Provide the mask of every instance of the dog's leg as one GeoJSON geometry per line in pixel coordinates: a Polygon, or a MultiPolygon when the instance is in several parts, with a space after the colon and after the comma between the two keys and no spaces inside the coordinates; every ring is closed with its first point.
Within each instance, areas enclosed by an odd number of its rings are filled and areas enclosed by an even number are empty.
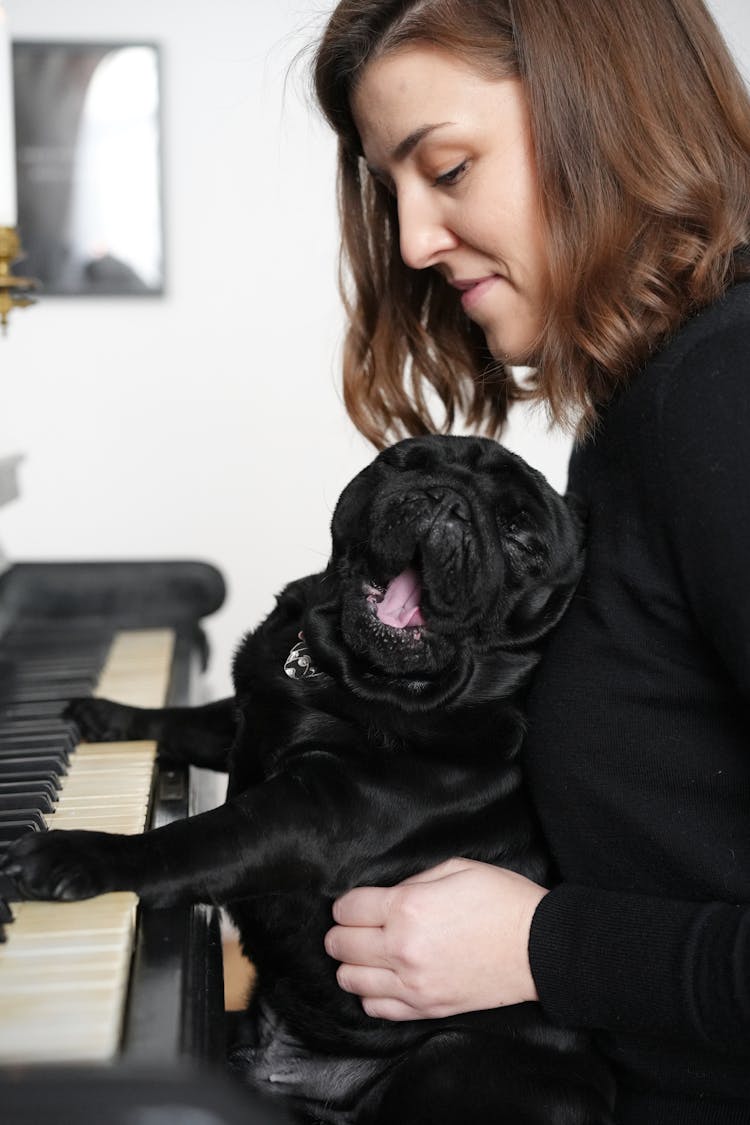
{"type": "Polygon", "coordinates": [[[105,699],[91,697],[73,700],[65,710],[63,717],[72,720],[78,728],[82,739],[91,742],[154,740],[158,741],[160,759],[166,762],[183,763],[221,771],[227,769],[227,756],[237,731],[237,721],[233,697],[199,707],[149,709],[133,707],[105,699]]]}
{"type": "MultiPolygon", "coordinates": [[[[153,905],[163,906],[181,902],[225,902],[260,892],[308,889],[329,885],[332,870],[331,839],[346,835],[350,842],[365,811],[357,808],[351,822],[336,813],[332,803],[300,770],[296,774],[280,775],[235,797],[219,808],[136,836],[74,830],[30,833],[14,843],[6,854],[1,868],[16,878],[23,893],[32,898],[74,900],[118,890],[131,890],[153,905]]],[[[374,837],[367,842],[373,849],[377,842],[374,837]]]]}

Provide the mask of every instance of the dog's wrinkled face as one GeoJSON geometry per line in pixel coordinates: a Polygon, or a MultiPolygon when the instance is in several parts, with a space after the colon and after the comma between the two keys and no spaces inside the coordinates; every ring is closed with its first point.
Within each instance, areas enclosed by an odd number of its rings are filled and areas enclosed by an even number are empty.
{"type": "MultiPolygon", "coordinates": [[[[534,645],[561,616],[579,577],[581,561],[581,527],[565,501],[521,459],[487,438],[431,436],[403,441],[386,450],[348,485],[340,499],[332,521],[333,553],[330,567],[340,590],[338,664],[348,683],[366,684],[369,695],[391,694],[395,687],[422,700],[444,701],[465,685],[475,665],[492,654],[534,645]]],[[[319,646],[329,649],[314,617],[309,626],[319,646]]]]}

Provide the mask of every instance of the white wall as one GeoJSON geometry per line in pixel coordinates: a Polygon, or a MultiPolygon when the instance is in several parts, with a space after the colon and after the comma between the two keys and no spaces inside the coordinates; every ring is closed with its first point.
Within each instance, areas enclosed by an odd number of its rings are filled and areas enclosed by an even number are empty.
{"type": "MultiPolygon", "coordinates": [[[[214,561],[228,578],[229,596],[224,609],[207,623],[214,648],[212,693],[227,692],[229,656],[238,637],[265,614],[285,581],[323,566],[327,554],[329,513],[342,486],[372,455],[346,419],[338,392],[338,350],[343,323],[337,294],[333,140],[306,98],[303,66],[287,80],[288,64],[322,24],[329,0],[131,0],[125,5],[81,0],[4,0],[15,38],[153,40],[162,44],[168,292],[164,300],[42,298],[36,307],[14,314],[7,339],[0,341],[0,453],[23,451],[22,499],[0,512],[0,540],[12,559],[192,557],[214,561]]],[[[506,440],[563,488],[568,442],[547,434],[542,421],[516,415],[506,440]]],[[[750,60],[750,7],[747,0],[714,0],[713,8],[744,60],[750,60]]]]}
{"type": "Polygon", "coordinates": [[[746,0],[707,0],[708,6],[732,49],[746,79],[750,78],[750,3],[746,0]]]}

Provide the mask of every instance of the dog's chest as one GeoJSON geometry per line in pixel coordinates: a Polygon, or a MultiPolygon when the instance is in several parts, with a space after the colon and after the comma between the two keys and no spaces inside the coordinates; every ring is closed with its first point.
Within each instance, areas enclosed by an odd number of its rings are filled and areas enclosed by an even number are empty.
{"type": "Polygon", "coordinates": [[[323,745],[338,733],[339,723],[320,706],[320,677],[292,679],[285,676],[282,660],[277,667],[261,669],[257,675],[247,677],[236,686],[237,730],[229,760],[230,792],[236,793],[261,782],[283,767],[284,759],[315,743],[323,745]]]}

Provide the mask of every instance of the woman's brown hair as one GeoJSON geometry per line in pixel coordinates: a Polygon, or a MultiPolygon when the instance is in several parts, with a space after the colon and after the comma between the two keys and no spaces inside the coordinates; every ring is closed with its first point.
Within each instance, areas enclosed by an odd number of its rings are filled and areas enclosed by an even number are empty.
{"type": "Polygon", "coordinates": [[[750,97],[727,48],[702,0],[387,0],[342,0],[333,12],[316,53],[314,75],[318,101],[339,138],[339,200],[342,230],[342,288],[349,318],[344,354],[344,393],[347,409],[357,427],[379,448],[391,437],[435,430],[424,389],[429,383],[443,404],[447,430],[460,412],[470,426],[498,435],[512,400],[529,397],[546,402],[554,420],[589,429],[598,409],[692,313],[716,300],[734,280],[750,276],[750,97]],[[464,315],[454,293],[434,270],[411,271],[400,259],[396,202],[367,171],[350,107],[351,96],[369,60],[417,43],[451,51],[485,78],[521,77],[528,101],[549,270],[545,326],[534,353],[535,373],[530,387],[522,391],[502,364],[489,356],[482,333],[464,315]]]}

